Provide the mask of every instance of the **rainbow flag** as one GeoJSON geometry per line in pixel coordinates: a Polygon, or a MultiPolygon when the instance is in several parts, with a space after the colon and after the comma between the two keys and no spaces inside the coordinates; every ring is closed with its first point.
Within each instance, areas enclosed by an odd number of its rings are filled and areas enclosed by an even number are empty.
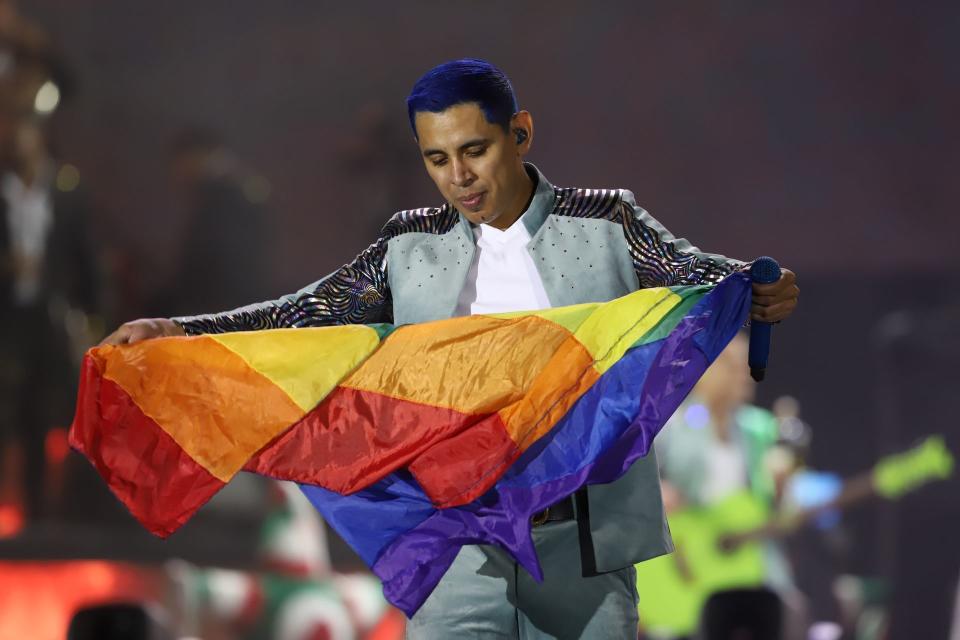
{"type": "Polygon", "coordinates": [[[499,544],[536,578],[542,576],[530,535],[530,516],[588,484],[613,482],[650,449],[653,438],[709,364],[745,322],[750,304],[750,278],[737,272],[719,284],[645,289],[615,300],[529,312],[465,317],[416,325],[363,325],[259,331],[158,339],[122,347],[98,346],[85,356],[70,443],[93,463],[112,490],[145,527],[161,537],[171,534],[240,470],[298,482],[312,503],[383,581],[386,598],[410,616],[423,603],[464,544],[499,544]]]}

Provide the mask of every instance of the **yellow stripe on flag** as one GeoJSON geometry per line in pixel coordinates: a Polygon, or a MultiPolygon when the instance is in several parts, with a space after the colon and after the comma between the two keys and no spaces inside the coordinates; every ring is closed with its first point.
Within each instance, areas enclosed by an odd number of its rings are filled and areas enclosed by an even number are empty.
{"type": "Polygon", "coordinates": [[[366,359],[380,344],[379,334],[373,329],[362,325],[287,329],[219,334],[209,336],[239,356],[254,369],[263,375],[285,392],[305,412],[310,411],[334,389],[342,379],[366,359]]]}
{"type": "Polygon", "coordinates": [[[602,303],[584,303],[575,305],[532,311],[525,311],[490,314],[490,317],[509,319],[527,316],[534,316],[557,324],[563,327],[573,334],[578,328],[602,303]]]}
{"type": "Polygon", "coordinates": [[[598,306],[588,318],[583,321],[574,333],[575,337],[584,345],[593,356],[596,362],[595,367],[600,374],[604,373],[624,355],[625,351],[657,324],[681,301],[680,297],[667,288],[641,289],[629,295],[598,306]]]}

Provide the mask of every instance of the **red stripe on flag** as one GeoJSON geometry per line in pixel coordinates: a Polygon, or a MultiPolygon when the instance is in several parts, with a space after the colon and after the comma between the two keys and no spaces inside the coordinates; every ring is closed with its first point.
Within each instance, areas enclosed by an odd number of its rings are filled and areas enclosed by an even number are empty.
{"type": "Polygon", "coordinates": [[[185,453],[176,442],[151,419],[145,415],[121,387],[102,376],[96,361],[88,355],[83,360],[76,413],[69,437],[70,445],[84,455],[94,466],[113,492],[148,530],[161,537],[167,537],[183,524],[224,485],[185,453]]]}
{"type": "Polygon", "coordinates": [[[446,508],[465,504],[474,500],[491,488],[522,452],[506,431],[506,427],[498,414],[493,414],[467,431],[441,442],[427,450],[409,465],[410,470],[437,508],[446,508]]]}
{"type": "Polygon", "coordinates": [[[397,469],[410,465],[428,496],[440,504],[446,502],[468,490],[476,491],[479,475],[489,474],[491,486],[507,467],[516,448],[497,414],[471,415],[454,410],[416,403],[367,391],[339,387],[299,422],[255,455],[245,466],[245,470],[276,478],[320,486],[341,494],[349,494],[369,486],[397,469]],[[422,465],[416,460],[425,455],[430,457],[422,465]]]}

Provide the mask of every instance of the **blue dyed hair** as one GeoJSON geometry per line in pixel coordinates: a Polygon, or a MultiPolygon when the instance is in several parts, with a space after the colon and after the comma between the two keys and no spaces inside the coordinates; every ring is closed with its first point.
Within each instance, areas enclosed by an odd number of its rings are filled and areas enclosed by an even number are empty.
{"type": "Polygon", "coordinates": [[[423,111],[438,113],[456,105],[467,103],[478,103],[488,123],[500,125],[508,133],[511,118],[518,110],[518,104],[510,81],[502,71],[488,62],[477,59],[466,58],[447,62],[435,67],[422,76],[415,84],[407,98],[408,116],[416,137],[415,114],[423,111]]]}

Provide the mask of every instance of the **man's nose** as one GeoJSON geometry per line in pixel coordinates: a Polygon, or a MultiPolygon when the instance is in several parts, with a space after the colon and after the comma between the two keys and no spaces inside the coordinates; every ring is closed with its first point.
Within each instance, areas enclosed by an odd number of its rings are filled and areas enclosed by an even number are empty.
{"type": "Polygon", "coordinates": [[[467,187],[474,181],[476,177],[462,161],[458,160],[453,160],[452,165],[452,181],[455,186],[460,187],[467,187]]]}

